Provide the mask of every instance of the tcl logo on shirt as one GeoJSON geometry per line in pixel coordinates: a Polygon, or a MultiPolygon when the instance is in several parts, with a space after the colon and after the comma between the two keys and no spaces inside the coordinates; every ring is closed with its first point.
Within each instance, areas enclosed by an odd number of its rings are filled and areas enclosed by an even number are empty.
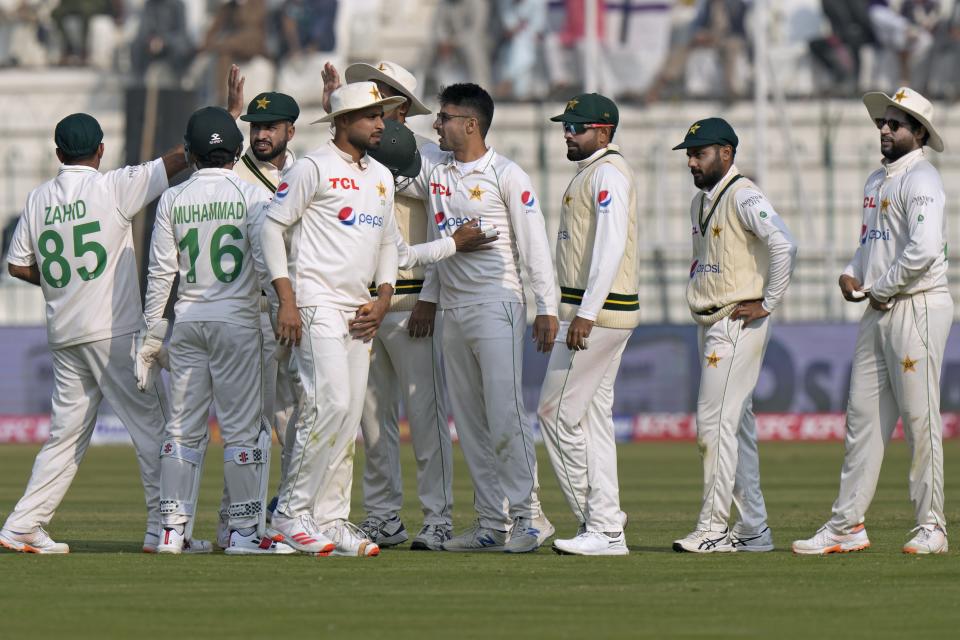
{"type": "Polygon", "coordinates": [[[433,195],[449,196],[453,195],[450,189],[441,183],[430,183],[431,191],[433,195]]]}
{"type": "Polygon", "coordinates": [[[328,178],[331,184],[331,188],[336,189],[351,190],[360,191],[360,189],[356,182],[353,178],[328,178]]]}
{"type": "Polygon", "coordinates": [[[344,207],[338,214],[338,221],[345,226],[352,226],[356,224],[374,227],[383,227],[384,223],[384,217],[364,213],[356,213],[352,207],[344,207]]]}
{"type": "Polygon", "coordinates": [[[865,196],[863,203],[863,208],[868,209],[876,208],[876,201],[874,196],[865,196]]]}

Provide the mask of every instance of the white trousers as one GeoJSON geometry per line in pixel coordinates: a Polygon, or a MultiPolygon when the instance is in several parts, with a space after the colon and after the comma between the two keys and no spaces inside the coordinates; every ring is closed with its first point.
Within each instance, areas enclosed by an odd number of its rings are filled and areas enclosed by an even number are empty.
{"type": "Polygon", "coordinates": [[[532,434],[522,396],[521,382],[523,343],[526,332],[525,305],[518,303],[493,302],[445,310],[443,338],[444,358],[448,389],[458,435],[467,465],[474,483],[476,509],[482,526],[504,530],[514,517],[538,517],[536,456],[532,434]]]}
{"type": "Polygon", "coordinates": [[[953,316],[953,303],[948,292],[924,292],[897,298],[891,310],[882,312],[868,307],[861,320],[855,351],[847,413],[844,462],[842,467],[839,493],[828,527],[836,533],[846,533],[863,522],[875,492],[885,448],[899,417],[903,419],[904,433],[913,455],[909,477],[909,492],[918,525],[937,524],[945,529],[943,475],[942,423],[940,413],[940,375],[944,352],[953,316]]]}
{"type": "Polygon", "coordinates": [[[615,382],[623,352],[632,330],[593,327],[589,340],[589,348],[579,352],[569,350],[564,343],[570,322],[560,322],[558,340],[552,351],[541,391],[538,414],[545,444],[564,496],[577,519],[591,531],[622,532],[620,508],[615,435],[612,413],[615,382]]]}
{"type": "Polygon", "coordinates": [[[407,328],[410,311],[387,313],[373,342],[369,376],[361,425],[365,452],[365,463],[363,481],[364,507],[367,514],[387,519],[399,514],[402,504],[402,481],[399,454],[399,406],[401,401],[405,407],[417,466],[417,489],[425,524],[452,524],[452,446],[443,394],[443,379],[441,365],[441,320],[438,312],[433,338],[410,338],[407,328]]]}
{"type": "Polygon", "coordinates": [[[355,447],[369,371],[370,345],[350,337],[348,323],[355,313],[322,307],[303,307],[300,311],[303,332],[301,342],[294,352],[303,391],[294,439],[290,443],[290,458],[286,474],[281,483],[277,512],[290,518],[305,514],[313,515],[320,527],[349,517],[355,447]]]}
{"type": "MultiPolygon", "coordinates": [[[[193,449],[205,449],[208,437],[208,419],[211,402],[215,407],[224,447],[255,448],[261,428],[262,410],[260,391],[262,382],[260,329],[209,321],[205,322],[175,322],[169,348],[170,372],[171,417],[166,426],[166,439],[193,449]]],[[[236,465],[231,462],[224,462],[225,495],[235,504],[260,501],[260,475],[268,473],[267,465],[236,465]]],[[[188,501],[195,492],[193,466],[175,457],[166,456],[161,459],[161,497],[188,501]]],[[[230,518],[230,527],[234,529],[257,525],[257,515],[230,518]]],[[[181,524],[187,521],[190,514],[164,514],[164,525],[181,524]]]]}
{"type": "Polygon", "coordinates": [[[54,382],[51,409],[50,436],[37,455],[25,493],[7,519],[4,528],[23,533],[33,532],[37,526],[47,526],[70,486],[92,437],[100,404],[105,397],[127,429],[136,450],[147,507],[147,532],[159,532],[160,446],[168,411],[164,392],[157,375],[153,387],[144,392],[137,391],[134,368],[136,346],[135,333],[52,350],[54,382]]]}
{"type": "Polygon", "coordinates": [[[767,514],[761,489],[755,418],[752,409],[752,395],[758,380],[770,330],[770,317],[755,320],[745,327],[741,320],[733,320],[728,316],[711,325],[699,327],[698,336],[701,349],[701,377],[697,408],[697,436],[703,464],[704,485],[702,506],[696,528],[700,530],[722,531],[727,528],[732,503],[736,506],[739,518],[735,528],[742,533],[759,533],[766,525],[767,514]]]}

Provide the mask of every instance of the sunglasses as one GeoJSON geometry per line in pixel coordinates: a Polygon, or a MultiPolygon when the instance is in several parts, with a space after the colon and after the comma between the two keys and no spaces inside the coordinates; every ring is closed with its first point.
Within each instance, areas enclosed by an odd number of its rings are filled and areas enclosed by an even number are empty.
{"type": "Polygon", "coordinates": [[[581,123],[563,122],[562,125],[563,131],[572,135],[582,135],[587,129],[602,128],[613,128],[614,125],[610,124],[599,124],[581,123]]]}
{"type": "Polygon", "coordinates": [[[885,124],[893,134],[898,131],[900,127],[909,127],[908,123],[894,119],[876,118],[875,123],[878,129],[882,129],[885,124]]]}
{"type": "Polygon", "coordinates": [[[471,115],[460,115],[452,114],[441,111],[437,113],[436,119],[445,124],[452,119],[459,118],[471,118],[476,117],[471,115]]]}

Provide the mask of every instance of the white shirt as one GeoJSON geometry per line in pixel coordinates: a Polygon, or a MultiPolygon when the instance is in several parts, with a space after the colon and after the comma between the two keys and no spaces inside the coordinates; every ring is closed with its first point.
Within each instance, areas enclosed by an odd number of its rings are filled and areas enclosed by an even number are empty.
{"type": "Polygon", "coordinates": [[[457,254],[427,269],[421,300],[438,302],[442,308],[454,308],[488,302],[524,302],[521,264],[526,268],[539,315],[557,315],[557,287],[540,203],[528,175],[518,165],[489,148],[468,173],[462,173],[452,153],[440,151],[438,147],[424,147],[421,151],[423,166],[420,174],[409,186],[409,194],[426,199],[428,213],[434,222],[430,232],[436,237],[448,237],[472,217],[497,226],[500,232],[498,239],[490,245],[491,250],[457,254]]]}
{"type": "MultiPolygon", "coordinates": [[[[797,249],[796,241],[782,219],[762,192],[756,189],[744,188],[735,193],[738,217],[746,229],[766,244],[769,252],[769,262],[762,306],[766,311],[771,312],[779,305],[788,286],[795,264],[797,249]]],[[[732,164],[730,169],[711,189],[704,191],[703,210],[709,210],[720,193],[720,186],[726,183],[729,178],[741,172],[732,164]]],[[[696,229],[698,221],[692,218],[692,223],[696,229]]]]}
{"type": "Polygon", "coordinates": [[[56,177],[33,190],[28,196],[10,247],[8,258],[10,264],[27,267],[36,263],[41,273],[41,286],[45,300],[49,345],[54,349],[131,333],[143,327],[137,266],[131,232],[131,222],[135,215],[169,185],[162,158],[139,165],[121,168],[101,174],[97,169],[79,165],[62,165],[56,177]]]}
{"type": "Polygon", "coordinates": [[[394,184],[392,175],[386,167],[366,155],[356,162],[331,142],[299,159],[286,173],[264,215],[286,228],[300,221],[293,238],[298,250],[293,273],[269,263],[271,280],[292,276],[298,307],[327,306],[342,310],[353,310],[371,300],[368,288],[370,282],[395,284],[397,269],[397,241],[399,234],[394,217],[394,184]]]}
{"type": "Polygon", "coordinates": [[[260,287],[256,271],[265,269],[259,251],[259,238],[254,231],[257,219],[267,198],[265,191],[242,180],[231,169],[207,168],[198,170],[186,181],[165,191],[159,200],[151,243],[150,260],[144,315],[147,325],[152,326],[161,318],[175,275],[180,275],[175,313],[177,322],[215,321],[249,327],[259,327],[259,305],[260,287]]]}
{"type": "Polygon", "coordinates": [[[869,175],[864,188],[863,215],[859,245],[844,274],[857,278],[866,290],[883,302],[898,294],[911,294],[934,289],[947,289],[947,276],[945,196],[940,174],[925,157],[922,147],[891,163],[884,160],[883,167],[869,175]]]}

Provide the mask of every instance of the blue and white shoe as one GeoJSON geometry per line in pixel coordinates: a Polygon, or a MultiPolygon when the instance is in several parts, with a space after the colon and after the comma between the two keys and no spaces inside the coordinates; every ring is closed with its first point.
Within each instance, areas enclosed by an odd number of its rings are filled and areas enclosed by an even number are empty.
{"type": "Polygon", "coordinates": [[[721,531],[695,530],[685,537],[674,541],[672,547],[674,551],[679,552],[704,553],[725,552],[731,552],[735,551],[728,534],[728,529],[721,531]]]}
{"type": "Polygon", "coordinates": [[[442,546],[443,551],[458,552],[469,552],[504,551],[508,532],[481,526],[477,520],[471,529],[445,542],[442,546]]]}
{"type": "Polygon", "coordinates": [[[504,551],[510,553],[526,553],[536,551],[540,545],[540,529],[535,526],[532,519],[517,516],[514,520],[509,539],[504,547],[504,551]]]}
{"type": "Polygon", "coordinates": [[[772,533],[769,527],[765,527],[758,533],[749,533],[738,530],[735,525],[730,535],[730,541],[736,552],[768,552],[774,550],[774,545],[772,533]]]}

